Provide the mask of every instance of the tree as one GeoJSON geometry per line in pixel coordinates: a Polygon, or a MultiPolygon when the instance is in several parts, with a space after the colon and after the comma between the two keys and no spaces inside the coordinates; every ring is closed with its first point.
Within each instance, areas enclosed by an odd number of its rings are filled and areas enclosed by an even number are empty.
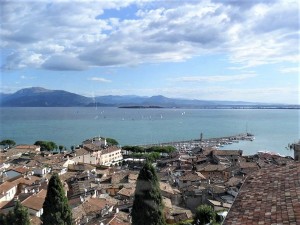
{"type": "Polygon", "coordinates": [[[114,140],[116,139],[110,138],[106,138],[106,141],[108,145],[112,145],[115,146],[119,144],[118,141],[114,140]]]}
{"type": "Polygon", "coordinates": [[[216,218],[216,214],[212,207],[208,205],[201,205],[197,207],[194,219],[194,224],[201,225],[203,225],[212,222],[214,223],[216,218]]]}
{"type": "Polygon", "coordinates": [[[0,224],[7,225],[30,225],[30,220],[27,208],[23,207],[19,201],[17,201],[13,210],[9,211],[7,215],[1,214],[0,215],[0,224]]]}
{"type": "Polygon", "coordinates": [[[64,146],[60,145],[59,146],[60,154],[64,148],[64,146]]]}
{"type": "Polygon", "coordinates": [[[6,220],[6,216],[2,213],[0,213],[0,224],[5,225],[7,225],[6,220]]]}
{"type": "Polygon", "coordinates": [[[58,148],[56,144],[57,143],[55,143],[51,141],[37,141],[33,144],[36,145],[37,145],[41,147],[41,151],[50,151],[54,150],[58,148]]]}
{"type": "Polygon", "coordinates": [[[16,142],[12,140],[8,139],[4,139],[6,140],[2,140],[0,143],[0,145],[11,147],[11,146],[15,146],[16,144],[16,142]]]}
{"type": "Polygon", "coordinates": [[[46,197],[43,205],[43,209],[44,211],[41,217],[41,219],[43,223],[43,225],[54,225],[52,224],[61,225],[72,225],[72,214],[64,191],[63,186],[57,173],[54,173],[51,177],[49,183],[46,197]]]}
{"type": "Polygon", "coordinates": [[[26,225],[30,225],[30,220],[27,208],[23,207],[19,201],[17,201],[15,206],[14,209],[14,221],[16,222],[12,223],[16,225],[19,224],[26,225]]]}
{"type": "Polygon", "coordinates": [[[159,184],[156,172],[153,166],[148,162],[147,162],[141,170],[137,180],[135,193],[133,205],[132,210],[132,225],[165,225],[165,220],[163,212],[163,208],[164,208],[160,191],[159,184]]]}

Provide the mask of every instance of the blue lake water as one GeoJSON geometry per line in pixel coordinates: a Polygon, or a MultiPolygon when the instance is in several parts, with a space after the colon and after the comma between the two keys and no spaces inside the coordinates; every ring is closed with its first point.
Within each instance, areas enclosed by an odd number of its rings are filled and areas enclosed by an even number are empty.
{"type": "Polygon", "coordinates": [[[265,150],[276,152],[285,155],[293,155],[293,152],[286,150],[287,144],[300,140],[299,114],[300,116],[300,110],[262,109],[133,109],[80,107],[76,108],[0,108],[0,139],[13,139],[19,144],[32,144],[37,140],[49,140],[53,141],[59,145],[64,145],[69,149],[71,145],[77,145],[86,139],[95,136],[102,136],[116,138],[121,145],[132,145],[167,142],[183,140],[187,140],[199,138],[201,131],[205,138],[219,137],[233,135],[247,131],[254,134],[256,139],[253,142],[247,141],[231,145],[227,145],[225,149],[240,149],[244,150],[244,154],[253,154],[258,151],[265,150]]]}

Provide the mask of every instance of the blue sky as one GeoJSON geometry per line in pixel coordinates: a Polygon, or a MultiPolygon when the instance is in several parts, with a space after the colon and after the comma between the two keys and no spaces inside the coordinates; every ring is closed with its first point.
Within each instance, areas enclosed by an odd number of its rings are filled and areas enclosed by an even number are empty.
{"type": "Polygon", "coordinates": [[[256,0],[242,1],[238,0],[166,1],[137,0],[115,1],[70,1],[66,0],[14,1],[1,1],[1,83],[0,92],[11,93],[23,88],[36,86],[52,89],[69,91],[87,96],[110,95],[140,95],[145,96],[160,95],[192,99],[215,100],[239,100],[257,102],[300,104],[299,95],[299,34],[299,0],[256,0]]]}

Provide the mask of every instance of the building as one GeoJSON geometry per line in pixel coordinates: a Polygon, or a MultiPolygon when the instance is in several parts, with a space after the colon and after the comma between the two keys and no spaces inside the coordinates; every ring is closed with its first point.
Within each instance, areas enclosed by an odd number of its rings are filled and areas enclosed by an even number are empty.
{"type": "Polygon", "coordinates": [[[292,144],[292,148],[294,149],[294,160],[296,161],[300,161],[300,141],[297,143],[292,144]]]}
{"type": "Polygon", "coordinates": [[[236,198],[223,224],[224,225],[234,225],[247,224],[251,225],[258,224],[286,224],[295,225],[300,224],[300,163],[294,163],[294,164],[281,167],[275,166],[274,165],[260,170],[247,177],[236,198]]]}
{"type": "Polygon", "coordinates": [[[121,148],[120,148],[116,146],[109,146],[105,145],[106,141],[103,142],[98,140],[98,142],[94,141],[90,142],[87,141],[83,142],[82,148],[76,150],[74,156],[71,160],[75,163],[82,163],[96,165],[103,165],[107,166],[116,165],[124,160],[121,152],[121,148]]]}

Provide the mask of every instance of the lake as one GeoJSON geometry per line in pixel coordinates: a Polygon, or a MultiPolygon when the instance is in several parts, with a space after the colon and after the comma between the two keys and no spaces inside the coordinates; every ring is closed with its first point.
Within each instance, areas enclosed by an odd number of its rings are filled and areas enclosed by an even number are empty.
{"type": "Polygon", "coordinates": [[[240,133],[249,132],[255,135],[254,142],[246,141],[231,145],[227,145],[224,149],[242,149],[245,155],[254,154],[258,151],[265,150],[277,152],[283,155],[293,155],[293,152],[286,150],[288,144],[299,140],[300,136],[299,120],[300,110],[280,109],[130,109],[107,107],[100,108],[88,107],[53,108],[5,108],[0,108],[0,120],[1,124],[0,133],[0,139],[11,139],[15,140],[17,144],[32,144],[38,140],[46,140],[53,141],[57,144],[66,146],[68,149],[73,145],[78,145],[85,139],[96,136],[101,136],[115,138],[122,145],[133,145],[168,142],[194,139],[198,139],[202,132],[204,138],[220,137],[234,135],[240,133]]]}

